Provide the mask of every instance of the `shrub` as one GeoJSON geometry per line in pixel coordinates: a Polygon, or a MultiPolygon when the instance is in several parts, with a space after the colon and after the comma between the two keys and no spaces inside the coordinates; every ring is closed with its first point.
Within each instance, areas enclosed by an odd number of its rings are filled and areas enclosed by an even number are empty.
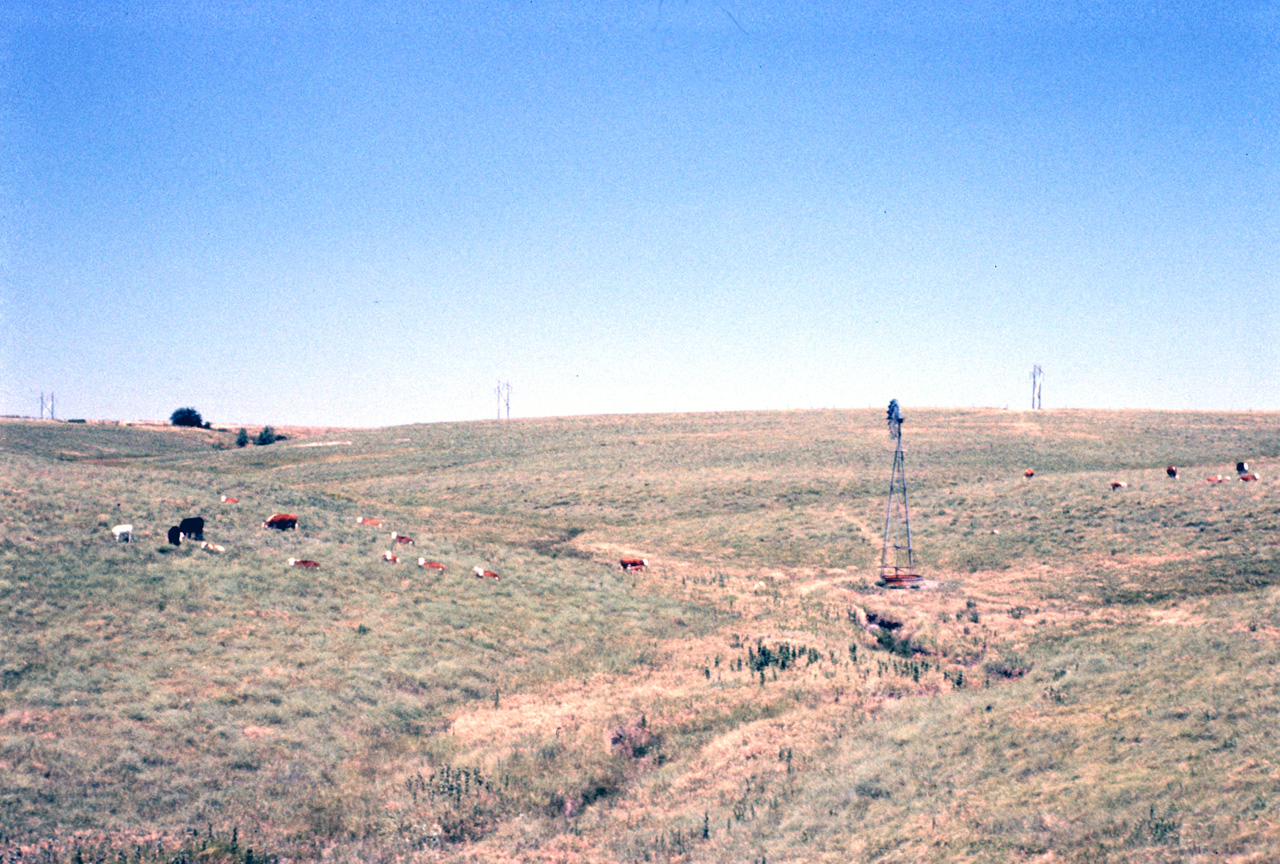
{"type": "Polygon", "coordinates": [[[192,407],[183,407],[176,410],[171,414],[170,419],[171,424],[177,426],[198,428],[202,426],[204,422],[198,410],[192,407]]]}
{"type": "Polygon", "coordinates": [[[255,439],[255,443],[260,446],[268,446],[280,438],[268,424],[262,428],[255,439]]]}
{"type": "Polygon", "coordinates": [[[249,443],[249,437],[247,432],[244,428],[240,428],[235,439],[235,446],[243,448],[249,443]]]}

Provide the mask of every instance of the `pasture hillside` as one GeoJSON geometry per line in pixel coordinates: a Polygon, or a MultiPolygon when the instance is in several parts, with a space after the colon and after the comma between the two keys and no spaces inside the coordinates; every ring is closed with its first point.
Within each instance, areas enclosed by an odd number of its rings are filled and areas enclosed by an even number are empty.
{"type": "Polygon", "coordinates": [[[875,581],[892,449],[879,410],[615,416],[436,424],[373,430],[296,430],[273,447],[230,448],[226,432],[4,421],[0,428],[0,852],[60,860],[200,860],[661,861],[1263,861],[1280,855],[1280,770],[1273,719],[1280,710],[1280,415],[1250,413],[910,410],[904,427],[913,534],[928,581],[922,590],[885,591],[875,581]],[[197,515],[220,554],[166,543],[166,528],[197,515]],[[414,537],[396,565],[381,561],[394,531],[414,537]],[[298,515],[297,532],[261,528],[274,511],[298,515]],[[110,526],[133,523],[135,543],[116,544],[110,526]],[[1262,480],[1237,482],[1235,461],[1248,460],[1262,480]],[[624,574],[617,559],[647,557],[647,570],[624,574]],[[442,575],[414,566],[418,555],[445,564],[442,575]],[[287,567],[289,557],[319,561],[318,571],[287,567]],[[476,564],[499,572],[499,582],[473,578],[476,564]]]}

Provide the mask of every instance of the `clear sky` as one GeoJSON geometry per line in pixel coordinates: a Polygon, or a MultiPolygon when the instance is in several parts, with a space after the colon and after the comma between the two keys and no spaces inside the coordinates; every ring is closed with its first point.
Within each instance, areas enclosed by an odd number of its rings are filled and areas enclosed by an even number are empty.
{"type": "Polygon", "coordinates": [[[731,0],[644,2],[40,2],[8,0],[0,10],[0,413],[36,414],[40,392],[56,392],[59,417],[158,419],[189,405],[215,423],[375,425],[494,417],[496,380],[511,381],[513,416],[886,405],[1026,407],[1033,363],[1044,366],[1044,406],[1280,410],[1280,3],[862,2],[849,5],[731,0]]]}

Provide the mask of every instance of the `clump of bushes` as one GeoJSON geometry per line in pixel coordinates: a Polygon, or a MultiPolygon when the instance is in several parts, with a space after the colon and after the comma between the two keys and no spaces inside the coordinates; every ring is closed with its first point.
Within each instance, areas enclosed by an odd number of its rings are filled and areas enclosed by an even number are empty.
{"type": "Polygon", "coordinates": [[[182,407],[173,411],[170,417],[171,424],[175,426],[184,427],[199,428],[206,425],[203,420],[198,410],[192,407],[182,407]]]}
{"type": "Polygon", "coordinates": [[[648,727],[646,717],[642,715],[638,719],[634,719],[613,728],[608,735],[608,743],[614,753],[634,759],[641,759],[655,751],[661,742],[661,738],[648,727]]]}

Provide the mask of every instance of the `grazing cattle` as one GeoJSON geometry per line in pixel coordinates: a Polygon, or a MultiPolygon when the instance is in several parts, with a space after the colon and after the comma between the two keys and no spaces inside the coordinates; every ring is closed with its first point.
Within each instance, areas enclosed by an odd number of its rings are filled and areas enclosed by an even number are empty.
{"type": "Polygon", "coordinates": [[[499,574],[493,571],[485,569],[480,566],[475,566],[473,569],[476,578],[485,579],[492,579],[496,581],[500,579],[499,574]]]}
{"type": "Polygon", "coordinates": [[[263,528],[271,528],[282,531],[291,529],[296,531],[297,525],[297,516],[293,514],[281,513],[271,515],[262,525],[263,528]]]}
{"type": "Polygon", "coordinates": [[[172,526],[168,529],[167,536],[169,544],[176,546],[181,545],[182,533],[179,528],[179,526],[172,526]]]}
{"type": "Polygon", "coordinates": [[[1236,467],[1237,473],[1241,475],[1249,473],[1249,467],[1247,462],[1240,461],[1236,463],[1236,467]]]}
{"type": "Polygon", "coordinates": [[[204,551],[212,553],[220,553],[225,552],[225,547],[221,545],[216,544],[206,541],[200,541],[200,548],[204,551]]]}
{"type": "Polygon", "coordinates": [[[132,536],[133,526],[130,524],[115,525],[111,530],[117,542],[132,542],[132,536]]]}
{"type": "Polygon", "coordinates": [[[1169,477],[1173,479],[1177,479],[1179,475],[1178,467],[1172,465],[1166,466],[1166,472],[1169,477]]]}
{"type": "Polygon", "coordinates": [[[183,536],[189,539],[199,540],[203,540],[204,519],[201,517],[189,517],[181,520],[178,527],[183,536]]]}
{"type": "Polygon", "coordinates": [[[1123,481],[1116,480],[1112,480],[1109,485],[1113,492],[1122,488],[1127,488],[1127,482],[1123,481]]]}
{"type": "Polygon", "coordinates": [[[414,540],[410,537],[406,535],[401,535],[393,531],[390,536],[393,544],[404,545],[416,545],[414,540]]]}
{"type": "Polygon", "coordinates": [[[621,568],[625,571],[641,570],[647,568],[647,559],[635,558],[622,558],[620,561],[621,568]]]}
{"type": "Polygon", "coordinates": [[[383,525],[382,520],[374,518],[364,517],[357,517],[357,523],[359,524],[376,527],[383,525]]]}
{"type": "Polygon", "coordinates": [[[1218,484],[1222,483],[1226,480],[1221,474],[1206,477],[1206,482],[1213,484],[1218,484]]]}
{"type": "Polygon", "coordinates": [[[382,556],[382,560],[387,563],[394,564],[399,564],[400,558],[391,551],[385,551],[382,556]]]}
{"type": "Polygon", "coordinates": [[[320,569],[320,564],[313,560],[291,558],[288,561],[289,566],[297,567],[301,567],[305,569],[317,570],[320,569]]]}
{"type": "Polygon", "coordinates": [[[445,572],[445,565],[439,562],[433,561],[429,561],[423,557],[419,557],[417,562],[419,567],[430,570],[436,570],[442,573],[445,572]]]}
{"type": "Polygon", "coordinates": [[[1034,469],[1029,468],[1024,471],[1023,475],[1025,479],[1029,479],[1033,477],[1035,473],[1034,469]]]}
{"type": "Polygon", "coordinates": [[[231,504],[235,504],[239,503],[239,499],[235,497],[230,497],[226,495],[221,495],[221,503],[231,504]]]}
{"type": "Polygon", "coordinates": [[[1243,482],[1253,482],[1259,479],[1257,474],[1252,472],[1248,472],[1240,475],[1238,479],[1243,482]]]}

